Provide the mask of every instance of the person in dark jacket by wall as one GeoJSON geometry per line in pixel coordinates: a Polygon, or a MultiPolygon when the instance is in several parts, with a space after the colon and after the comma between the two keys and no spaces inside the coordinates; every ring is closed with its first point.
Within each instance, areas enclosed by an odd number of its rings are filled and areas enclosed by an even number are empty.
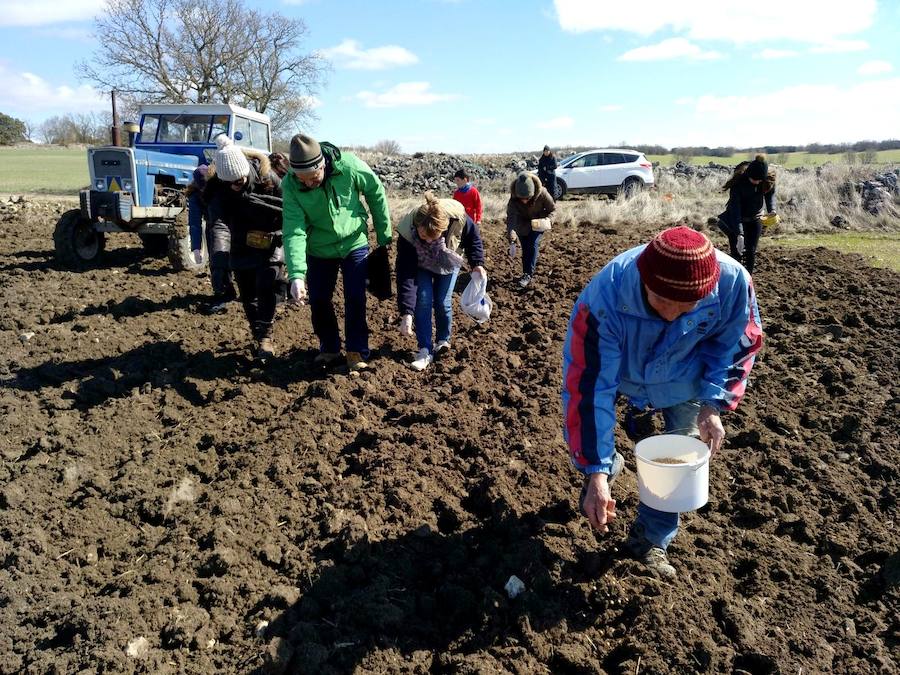
{"type": "Polygon", "coordinates": [[[452,325],[452,294],[459,271],[465,259],[458,252],[464,250],[473,275],[479,274],[485,277],[483,245],[479,229],[460,202],[450,199],[437,199],[430,191],[424,194],[425,203],[407,213],[397,226],[398,238],[396,266],[398,307],[401,316],[400,331],[402,335],[410,335],[415,327],[419,351],[410,365],[414,370],[423,371],[432,363],[434,354],[449,350],[452,325]],[[435,318],[437,343],[435,347],[432,338],[432,310],[435,318]]]}
{"type": "Polygon", "coordinates": [[[514,257],[517,241],[522,245],[522,275],[518,281],[519,287],[524,288],[530,285],[535,272],[540,240],[545,232],[550,229],[550,218],[555,210],[555,203],[552,196],[541,184],[537,176],[527,172],[520,172],[510,186],[510,197],[507,207],[507,233],[510,244],[510,255],[514,257]]]}
{"type": "Polygon", "coordinates": [[[746,164],[741,172],[741,164],[723,188],[729,195],[726,211],[718,216],[729,239],[731,256],[743,264],[749,273],[753,273],[757,248],[763,227],[760,216],[764,205],[768,214],[775,214],[775,176],[770,171],[764,155],[760,154],[752,161],[746,164]]]}
{"type": "Polygon", "coordinates": [[[218,150],[214,153],[214,167],[205,191],[209,212],[209,221],[213,230],[213,247],[215,251],[230,250],[230,264],[253,336],[257,344],[256,357],[263,361],[275,356],[273,328],[278,282],[283,276],[281,193],[280,182],[265,153],[239,148],[224,134],[216,138],[218,150]]]}
{"type": "Polygon", "coordinates": [[[538,162],[538,176],[543,186],[554,199],[557,197],[557,187],[555,171],[558,165],[555,155],[552,151],[549,146],[545,145],[541,156],[538,162]]]}

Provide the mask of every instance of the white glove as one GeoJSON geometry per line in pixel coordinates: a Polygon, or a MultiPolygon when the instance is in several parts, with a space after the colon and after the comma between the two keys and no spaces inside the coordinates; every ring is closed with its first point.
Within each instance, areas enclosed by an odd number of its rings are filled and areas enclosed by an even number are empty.
{"type": "Polygon", "coordinates": [[[192,256],[195,264],[198,265],[202,264],[203,260],[202,250],[192,250],[192,256]]]}
{"type": "Polygon", "coordinates": [[[515,258],[515,257],[517,253],[517,245],[516,241],[511,241],[509,245],[509,248],[508,253],[510,258],[515,258]]]}
{"type": "Polygon", "coordinates": [[[296,304],[301,305],[305,304],[307,297],[307,292],[305,280],[300,278],[290,281],[290,294],[292,299],[296,304]]]}
{"type": "Polygon", "coordinates": [[[412,315],[406,314],[401,317],[400,326],[399,330],[402,336],[413,336],[413,319],[412,315]]]}

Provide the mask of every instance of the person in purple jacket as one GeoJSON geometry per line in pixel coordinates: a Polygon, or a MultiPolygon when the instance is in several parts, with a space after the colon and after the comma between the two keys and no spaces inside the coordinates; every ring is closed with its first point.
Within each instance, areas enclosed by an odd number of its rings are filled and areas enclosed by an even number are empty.
{"type": "Polygon", "coordinates": [[[424,194],[425,203],[413,209],[404,216],[397,227],[398,237],[396,267],[398,307],[401,316],[400,333],[409,337],[415,328],[419,351],[410,365],[414,370],[423,371],[433,362],[434,354],[449,350],[452,325],[452,294],[461,266],[467,259],[473,274],[485,276],[483,243],[478,227],[467,214],[463,205],[454,199],[438,199],[430,191],[424,194]],[[432,336],[432,311],[435,319],[437,341],[435,346],[432,336]],[[464,249],[466,258],[459,254],[464,249]]]}
{"type": "MultiPolygon", "coordinates": [[[[625,464],[614,446],[617,395],[627,398],[626,431],[635,417],[661,411],[667,432],[695,436],[708,443],[715,454],[726,436],[719,414],[735,409],[745,393],[748,376],[764,338],[751,276],[737,261],[714,248],[706,235],[684,226],[662,231],[648,244],[631,249],[613,259],[589,283],[575,302],[564,347],[562,401],[565,437],[573,463],[585,476],[580,502],[581,510],[595,529],[605,533],[616,512],[609,488],[625,464]]],[[[670,579],[677,575],[665,552],[678,530],[679,514],[659,511],[640,504],[625,547],[655,574],[670,579]]]]}

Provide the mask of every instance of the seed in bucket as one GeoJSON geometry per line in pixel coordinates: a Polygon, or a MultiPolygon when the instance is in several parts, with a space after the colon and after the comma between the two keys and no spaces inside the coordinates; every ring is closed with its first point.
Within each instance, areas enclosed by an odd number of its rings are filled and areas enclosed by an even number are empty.
{"type": "Polygon", "coordinates": [[[687,463],[684,460],[672,457],[666,457],[662,458],[659,458],[652,461],[659,463],[673,465],[676,464],[683,464],[687,463]]]}

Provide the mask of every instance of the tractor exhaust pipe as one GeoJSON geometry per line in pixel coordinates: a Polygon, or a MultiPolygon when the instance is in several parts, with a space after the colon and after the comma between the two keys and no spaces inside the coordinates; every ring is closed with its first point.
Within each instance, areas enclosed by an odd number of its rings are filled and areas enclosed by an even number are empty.
{"type": "Polygon", "coordinates": [[[121,146],[121,133],[119,125],[119,119],[116,104],[115,90],[111,90],[112,113],[111,140],[112,146],[121,146]]]}

